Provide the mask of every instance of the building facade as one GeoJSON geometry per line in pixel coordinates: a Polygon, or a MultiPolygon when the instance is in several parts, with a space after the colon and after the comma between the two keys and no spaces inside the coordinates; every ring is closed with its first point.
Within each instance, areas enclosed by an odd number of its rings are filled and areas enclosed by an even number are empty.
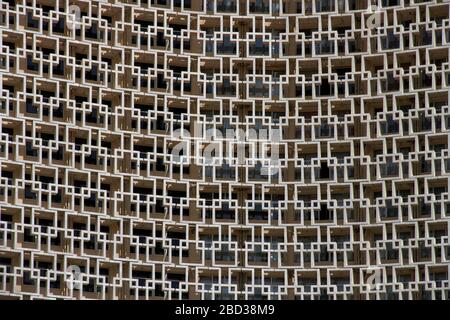
{"type": "Polygon", "coordinates": [[[450,295],[449,190],[450,168],[450,1],[444,0],[145,0],[0,0],[0,298],[22,299],[448,299],[450,295]]]}

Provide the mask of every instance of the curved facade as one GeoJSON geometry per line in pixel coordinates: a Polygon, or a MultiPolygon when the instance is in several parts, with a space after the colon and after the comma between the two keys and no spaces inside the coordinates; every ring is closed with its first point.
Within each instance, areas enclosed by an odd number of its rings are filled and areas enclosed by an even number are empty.
{"type": "Polygon", "coordinates": [[[282,0],[109,0],[97,1],[0,0],[0,298],[191,299],[449,299],[450,62],[450,1],[429,0],[282,0]]]}

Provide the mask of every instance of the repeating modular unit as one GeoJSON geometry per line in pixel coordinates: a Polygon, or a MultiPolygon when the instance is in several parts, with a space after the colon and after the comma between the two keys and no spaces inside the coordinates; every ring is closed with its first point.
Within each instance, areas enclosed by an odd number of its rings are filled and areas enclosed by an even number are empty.
{"type": "Polygon", "coordinates": [[[450,213],[450,0],[14,0],[0,0],[0,298],[129,299],[450,299],[450,257],[449,229],[450,213]]]}

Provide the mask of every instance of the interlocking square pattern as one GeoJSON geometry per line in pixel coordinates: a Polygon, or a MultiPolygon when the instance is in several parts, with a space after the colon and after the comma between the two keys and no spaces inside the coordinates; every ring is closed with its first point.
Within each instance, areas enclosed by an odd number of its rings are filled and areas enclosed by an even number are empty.
{"type": "Polygon", "coordinates": [[[450,173],[450,0],[0,0],[0,298],[37,299],[450,299],[449,189],[450,173]],[[228,131],[239,133],[229,138],[228,131]]]}

